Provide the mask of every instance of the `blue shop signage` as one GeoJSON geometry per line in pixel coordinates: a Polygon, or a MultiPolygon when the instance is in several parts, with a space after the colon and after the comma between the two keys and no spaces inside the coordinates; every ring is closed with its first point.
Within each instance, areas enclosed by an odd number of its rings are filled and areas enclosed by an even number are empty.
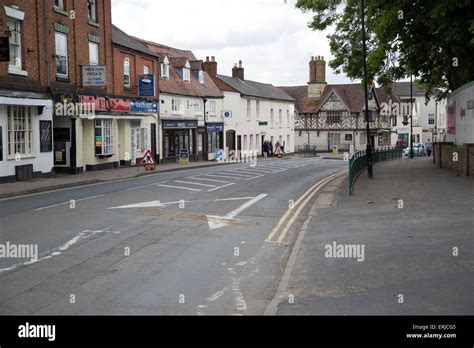
{"type": "Polygon", "coordinates": [[[158,103],[154,102],[136,101],[134,101],[130,103],[130,110],[131,112],[144,113],[158,113],[158,103]]]}
{"type": "Polygon", "coordinates": [[[155,97],[155,81],[154,74],[147,74],[143,75],[139,75],[139,96],[142,97],[155,97]]]}
{"type": "Polygon", "coordinates": [[[212,124],[213,123],[208,123],[207,126],[207,131],[210,132],[223,132],[224,128],[224,125],[220,123],[212,124]]]}

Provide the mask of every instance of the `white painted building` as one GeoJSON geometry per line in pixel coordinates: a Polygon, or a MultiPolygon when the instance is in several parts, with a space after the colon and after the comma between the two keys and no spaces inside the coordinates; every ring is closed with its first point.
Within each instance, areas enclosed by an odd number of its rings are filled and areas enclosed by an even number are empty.
{"type": "Polygon", "coordinates": [[[294,153],[294,126],[295,108],[294,99],[282,91],[272,85],[248,80],[244,76],[244,69],[241,62],[233,68],[232,77],[217,74],[217,63],[213,57],[207,57],[203,65],[205,69],[214,80],[224,95],[223,110],[225,134],[224,148],[230,151],[240,151],[244,154],[262,154],[263,142],[271,141],[274,149],[277,143],[284,146],[285,153],[294,153]]]}
{"type": "Polygon", "coordinates": [[[14,92],[3,90],[0,93],[0,181],[15,181],[17,168],[29,167],[35,176],[51,175],[54,166],[52,141],[53,137],[52,118],[52,100],[46,95],[40,93],[24,92],[14,92]]]}
{"type": "Polygon", "coordinates": [[[474,144],[474,81],[473,81],[462,86],[455,91],[448,97],[447,110],[448,119],[447,124],[447,141],[452,142],[457,146],[462,146],[465,144],[474,144]]]}

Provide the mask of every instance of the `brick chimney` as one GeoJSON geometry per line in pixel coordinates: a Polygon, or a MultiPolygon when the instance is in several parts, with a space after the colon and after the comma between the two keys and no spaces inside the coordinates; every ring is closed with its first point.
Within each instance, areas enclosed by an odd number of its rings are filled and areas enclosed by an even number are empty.
{"type": "Polygon", "coordinates": [[[327,84],[326,79],[326,63],[323,56],[318,56],[316,57],[311,57],[311,61],[309,63],[309,78],[308,97],[313,98],[320,98],[327,84]]]}
{"type": "Polygon", "coordinates": [[[238,79],[244,80],[244,69],[242,65],[242,61],[240,59],[239,61],[239,65],[235,64],[234,68],[232,70],[232,76],[235,78],[240,78],[238,79]]]}
{"type": "Polygon", "coordinates": [[[217,75],[217,63],[214,56],[211,56],[211,58],[209,61],[209,56],[207,56],[206,59],[207,60],[203,62],[203,70],[207,72],[210,76],[211,78],[215,78],[217,75]]]}

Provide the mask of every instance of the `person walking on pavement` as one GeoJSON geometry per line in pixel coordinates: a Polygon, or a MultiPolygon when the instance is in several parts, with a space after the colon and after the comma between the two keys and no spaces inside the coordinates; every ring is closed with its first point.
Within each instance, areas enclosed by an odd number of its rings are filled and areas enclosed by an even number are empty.
{"type": "Polygon", "coordinates": [[[266,140],[263,145],[263,154],[264,158],[268,158],[268,143],[266,140]]]}
{"type": "Polygon", "coordinates": [[[273,141],[270,141],[269,143],[269,147],[270,157],[274,157],[273,145],[273,141]]]}
{"type": "Polygon", "coordinates": [[[432,143],[430,139],[429,138],[425,145],[426,150],[428,158],[429,157],[431,157],[432,149],[432,143]]]}

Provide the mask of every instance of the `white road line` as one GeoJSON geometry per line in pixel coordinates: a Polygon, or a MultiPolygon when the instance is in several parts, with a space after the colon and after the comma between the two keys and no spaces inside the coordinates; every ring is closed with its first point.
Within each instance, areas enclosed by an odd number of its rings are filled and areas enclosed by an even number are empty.
{"type": "Polygon", "coordinates": [[[226,175],[235,175],[235,176],[247,178],[252,176],[252,174],[243,174],[232,171],[233,172],[229,171],[222,171],[224,172],[220,172],[218,173],[222,173],[226,175]]]}
{"type": "Polygon", "coordinates": [[[266,175],[260,175],[258,176],[257,176],[246,179],[246,181],[254,180],[265,176],[266,175]]]}
{"type": "Polygon", "coordinates": [[[211,179],[202,178],[194,177],[187,177],[186,179],[198,180],[205,181],[213,182],[226,183],[231,183],[228,181],[219,180],[211,179]]]}
{"type": "Polygon", "coordinates": [[[167,183],[170,181],[161,181],[163,182],[155,183],[147,185],[140,186],[126,189],[126,191],[131,191],[135,190],[149,187],[153,186],[157,186],[155,185],[163,183],[167,183]]]}
{"type": "Polygon", "coordinates": [[[211,192],[216,191],[220,189],[234,185],[236,184],[234,183],[229,183],[229,184],[218,187],[217,187],[213,189],[208,190],[208,192],[211,192]]]}
{"type": "Polygon", "coordinates": [[[177,183],[178,183],[194,185],[199,186],[215,188],[216,186],[217,185],[212,185],[199,183],[195,183],[187,181],[182,181],[176,180],[172,182],[177,183]]]}
{"type": "MultiPolygon", "coordinates": [[[[48,209],[64,205],[69,204],[72,202],[70,201],[66,202],[43,207],[32,210],[34,211],[39,211],[48,209]]],[[[104,196],[103,193],[102,195],[98,195],[81,199],[75,199],[77,200],[72,199],[73,201],[78,202],[90,200],[100,197],[104,196]]]]}
{"type": "Polygon", "coordinates": [[[211,174],[206,174],[202,176],[213,177],[218,177],[222,178],[233,179],[241,180],[244,178],[240,178],[235,176],[234,177],[230,176],[219,175],[211,174]]]}
{"type": "Polygon", "coordinates": [[[268,174],[268,171],[267,171],[263,169],[260,170],[256,169],[241,169],[243,170],[239,170],[239,171],[255,174],[268,174]]]}
{"type": "Polygon", "coordinates": [[[200,189],[196,189],[183,187],[170,185],[165,185],[159,184],[155,186],[157,186],[159,187],[172,188],[191,191],[197,192],[201,192],[201,190],[200,189]]]}

